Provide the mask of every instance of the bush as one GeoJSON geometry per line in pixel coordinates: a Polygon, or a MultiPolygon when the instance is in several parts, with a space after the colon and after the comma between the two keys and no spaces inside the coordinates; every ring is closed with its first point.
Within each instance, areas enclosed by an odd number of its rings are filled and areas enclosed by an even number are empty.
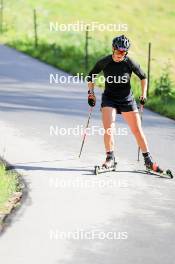
{"type": "Polygon", "coordinates": [[[154,95],[159,96],[160,96],[163,101],[167,101],[168,98],[172,97],[174,93],[173,89],[173,85],[172,81],[170,77],[170,68],[168,65],[164,70],[163,74],[161,75],[159,79],[155,81],[155,86],[154,95]]]}

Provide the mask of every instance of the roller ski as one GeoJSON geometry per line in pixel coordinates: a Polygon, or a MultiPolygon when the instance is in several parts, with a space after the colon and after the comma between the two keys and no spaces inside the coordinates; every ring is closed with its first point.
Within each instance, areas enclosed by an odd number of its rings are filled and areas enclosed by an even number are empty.
{"type": "Polygon", "coordinates": [[[111,172],[112,171],[116,171],[117,167],[117,161],[116,163],[115,158],[113,152],[111,151],[112,152],[107,152],[106,160],[105,161],[102,165],[103,166],[95,166],[94,171],[95,175],[97,175],[101,173],[111,172]]]}
{"type": "Polygon", "coordinates": [[[145,155],[143,152],[143,155],[145,163],[146,168],[145,171],[150,174],[156,175],[162,177],[167,177],[172,179],[173,178],[173,174],[172,173],[169,169],[165,170],[161,169],[156,162],[153,162],[152,158],[149,153],[145,153],[145,155]]]}

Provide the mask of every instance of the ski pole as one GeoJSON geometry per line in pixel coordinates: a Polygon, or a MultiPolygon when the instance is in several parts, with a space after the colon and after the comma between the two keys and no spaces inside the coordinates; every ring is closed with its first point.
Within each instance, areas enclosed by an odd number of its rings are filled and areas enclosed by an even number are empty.
{"type": "Polygon", "coordinates": [[[88,128],[91,116],[93,107],[90,107],[89,112],[89,114],[86,126],[84,134],[83,139],[81,146],[80,153],[79,154],[79,158],[80,158],[83,148],[87,133],[86,132],[87,127],[88,128]]]}
{"type": "MultiPolygon", "coordinates": [[[[144,99],[140,99],[139,114],[140,114],[141,124],[143,120],[144,103],[145,105],[146,100],[144,99]]],[[[136,160],[140,161],[140,145],[138,148],[138,159],[136,160]]]]}

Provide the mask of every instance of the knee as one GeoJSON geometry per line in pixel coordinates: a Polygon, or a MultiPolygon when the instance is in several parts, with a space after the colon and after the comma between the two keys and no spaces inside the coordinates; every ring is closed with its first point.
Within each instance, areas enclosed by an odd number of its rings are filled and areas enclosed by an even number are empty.
{"type": "Polygon", "coordinates": [[[105,131],[109,129],[114,129],[115,128],[115,124],[113,121],[112,123],[110,122],[108,123],[104,123],[103,126],[105,130],[105,131]]]}

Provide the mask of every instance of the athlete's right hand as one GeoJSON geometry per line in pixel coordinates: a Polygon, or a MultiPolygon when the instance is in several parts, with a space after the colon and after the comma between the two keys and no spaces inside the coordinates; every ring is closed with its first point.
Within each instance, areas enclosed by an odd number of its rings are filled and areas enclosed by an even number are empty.
{"type": "Polygon", "coordinates": [[[89,90],[88,93],[88,103],[90,107],[94,107],[96,103],[96,98],[94,92],[95,91],[89,90]]]}

